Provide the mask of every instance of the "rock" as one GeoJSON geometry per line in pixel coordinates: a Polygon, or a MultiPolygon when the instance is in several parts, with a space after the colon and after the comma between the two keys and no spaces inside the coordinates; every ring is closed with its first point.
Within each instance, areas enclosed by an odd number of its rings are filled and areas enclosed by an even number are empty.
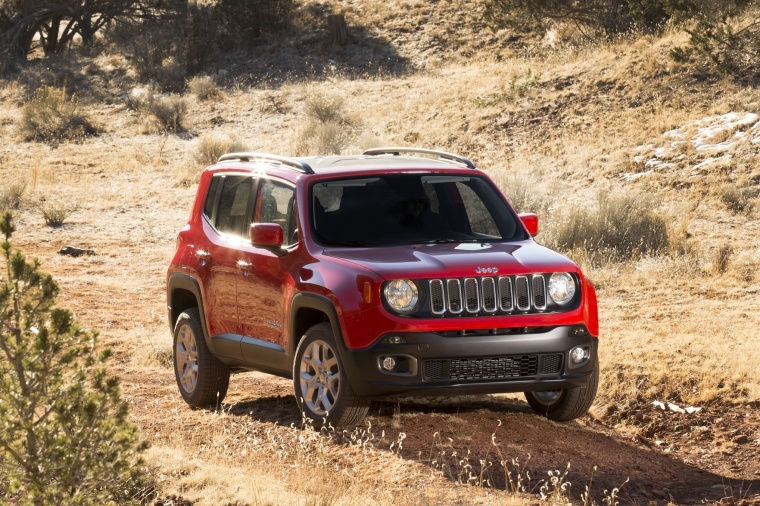
{"type": "Polygon", "coordinates": [[[734,443],[739,444],[745,444],[749,442],[749,437],[746,435],[741,434],[736,436],[732,439],[733,444],[734,443]]]}
{"type": "Polygon", "coordinates": [[[89,249],[79,248],[71,246],[65,246],[58,251],[58,254],[70,256],[77,257],[84,255],[90,256],[95,254],[95,250],[89,249]]]}

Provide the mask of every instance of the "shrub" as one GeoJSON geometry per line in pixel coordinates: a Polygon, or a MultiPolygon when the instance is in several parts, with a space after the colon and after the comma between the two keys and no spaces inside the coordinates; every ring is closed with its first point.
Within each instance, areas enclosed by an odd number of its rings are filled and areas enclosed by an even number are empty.
{"type": "Polygon", "coordinates": [[[345,101],[342,96],[318,92],[312,92],[307,96],[305,104],[305,112],[307,119],[297,141],[296,150],[296,155],[317,154],[340,154],[348,145],[354,132],[351,122],[347,117],[344,110],[345,101]]]}
{"type": "MultiPolygon", "coordinates": [[[[486,5],[486,18],[492,25],[522,30],[544,31],[553,24],[562,23],[583,27],[585,32],[590,31],[603,34],[618,34],[633,30],[642,31],[657,30],[669,22],[681,22],[721,10],[725,4],[722,0],[489,0],[486,5]]],[[[729,0],[729,4],[747,4],[746,0],[729,0]]]]}
{"type": "Polygon", "coordinates": [[[148,110],[151,116],[154,120],[159,131],[175,133],[184,129],[183,124],[187,110],[187,104],[185,99],[175,93],[164,97],[154,98],[148,105],[148,110]]]}
{"type": "Polygon", "coordinates": [[[720,188],[719,193],[720,199],[726,206],[730,210],[735,213],[749,213],[753,208],[753,199],[757,196],[758,192],[751,188],[742,188],[734,184],[726,184],[720,188]]]}
{"type": "Polygon", "coordinates": [[[58,228],[62,226],[70,215],[78,209],[78,205],[75,203],[70,203],[59,201],[42,201],[37,204],[37,206],[42,214],[46,225],[53,228],[58,228]]]}
{"type": "Polygon", "coordinates": [[[518,213],[529,212],[544,214],[548,211],[551,203],[545,188],[546,183],[521,175],[510,174],[506,179],[504,183],[505,192],[518,213]]]}
{"type": "Polygon", "coordinates": [[[23,201],[27,186],[26,181],[12,182],[8,185],[0,188],[0,211],[11,210],[19,209],[23,201]]]}
{"type": "Polygon", "coordinates": [[[636,195],[619,195],[599,194],[597,207],[593,210],[579,207],[570,209],[554,223],[554,226],[547,231],[548,242],[565,251],[584,250],[591,262],[596,265],[612,262],[635,260],[648,255],[657,255],[667,253],[670,245],[667,222],[662,216],[655,212],[653,202],[636,195]]]}
{"type": "Polygon", "coordinates": [[[713,69],[724,74],[733,75],[742,79],[757,79],[760,75],[758,68],[760,64],[760,20],[755,13],[747,19],[743,17],[752,3],[745,0],[730,0],[711,5],[712,8],[698,13],[694,16],[694,25],[687,30],[690,36],[689,45],[675,48],[669,53],[675,61],[682,63],[692,63],[705,69],[713,69]]]}
{"type": "Polygon", "coordinates": [[[713,269],[716,274],[724,274],[728,270],[730,259],[734,252],[733,246],[729,245],[723,245],[715,251],[714,256],[713,269]]]}
{"type": "Polygon", "coordinates": [[[285,28],[290,21],[295,4],[294,0],[220,0],[219,5],[230,25],[249,39],[257,38],[264,30],[277,30],[285,28]]]}
{"type": "Polygon", "coordinates": [[[306,116],[310,119],[321,123],[336,122],[344,122],[344,112],[345,102],[344,98],[336,94],[323,93],[319,92],[313,92],[308,94],[305,104],[305,108],[306,116]]]}
{"type": "Polygon", "coordinates": [[[67,99],[65,89],[58,89],[51,87],[42,87],[37,90],[31,100],[22,108],[21,130],[27,140],[41,141],[45,142],[77,139],[97,133],[95,129],[84,114],[80,113],[77,102],[73,97],[67,99]]]}
{"type": "Polygon", "coordinates": [[[123,490],[141,479],[140,454],[147,446],[139,441],[138,431],[127,419],[128,407],[121,399],[118,379],[109,375],[104,367],[110,355],[109,350],[96,351],[97,333],[81,328],[69,311],[54,306],[60,289],[51,276],[40,272],[38,260],[28,261],[21,251],[12,251],[10,239],[14,231],[11,212],[6,212],[0,218],[0,232],[5,236],[1,248],[5,265],[0,281],[0,427],[0,466],[3,470],[6,499],[13,503],[15,497],[29,504],[56,504],[69,505],[126,502],[123,490]]]}
{"type": "Polygon", "coordinates": [[[207,100],[211,98],[215,98],[220,95],[220,91],[216,83],[212,77],[208,76],[197,76],[188,81],[188,89],[200,100],[207,100]]]}
{"type": "Polygon", "coordinates": [[[194,154],[194,158],[200,165],[207,166],[215,163],[223,154],[248,150],[247,146],[240,141],[237,137],[218,134],[213,134],[202,137],[199,141],[194,154]]]}

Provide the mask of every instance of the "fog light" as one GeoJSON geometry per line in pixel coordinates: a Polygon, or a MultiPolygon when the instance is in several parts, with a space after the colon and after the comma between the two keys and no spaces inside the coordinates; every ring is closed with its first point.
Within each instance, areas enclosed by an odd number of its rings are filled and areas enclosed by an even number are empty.
{"type": "Polygon", "coordinates": [[[382,363],[384,369],[388,371],[392,371],[395,367],[396,366],[396,362],[394,358],[392,357],[385,357],[382,363]]]}
{"type": "Polygon", "coordinates": [[[575,364],[579,364],[589,358],[588,350],[582,347],[576,347],[571,350],[570,355],[571,359],[575,364]]]}
{"type": "Polygon", "coordinates": [[[403,337],[399,336],[390,336],[386,338],[387,343],[390,344],[404,344],[406,341],[403,337]]]}

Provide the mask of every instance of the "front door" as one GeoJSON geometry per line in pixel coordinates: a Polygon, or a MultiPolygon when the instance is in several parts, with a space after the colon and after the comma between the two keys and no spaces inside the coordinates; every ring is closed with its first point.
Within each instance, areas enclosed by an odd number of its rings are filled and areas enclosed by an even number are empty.
{"type": "Polygon", "coordinates": [[[282,367],[289,369],[287,346],[288,311],[286,307],[294,286],[290,268],[294,258],[293,247],[297,243],[298,232],[296,228],[294,189],[282,183],[262,179],[258,189],[254,206],[253,223],[277,223],[283,228],[284,247],[276,251],[252,246],[246,246],[240,268],[237,285],[237,296],[238,318],[242,326],[243,336],[243,355],[247,361],[254,363],[269,363],[282,361],[282,367]]]}

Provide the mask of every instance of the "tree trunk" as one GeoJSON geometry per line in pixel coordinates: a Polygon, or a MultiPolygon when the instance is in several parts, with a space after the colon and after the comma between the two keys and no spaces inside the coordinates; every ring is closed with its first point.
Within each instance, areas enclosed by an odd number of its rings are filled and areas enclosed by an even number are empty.
{"type": "Polygon", "coordinates": [[[339,14],[329,15],[327,19],[328,25],[328,38],[326,43],[326,47],[343,46],[356,43],[354,39],[348,32],[344,16],[345,15],[339,14]]]}
{"type": "Polygon", "coordinates": [[[60,27],[62,16],[54,16],[47,27],[46,32],[46,36],[43,40],[43,48],[46,56],[49,56],[58,51],[58,46],[60,27]]]}

